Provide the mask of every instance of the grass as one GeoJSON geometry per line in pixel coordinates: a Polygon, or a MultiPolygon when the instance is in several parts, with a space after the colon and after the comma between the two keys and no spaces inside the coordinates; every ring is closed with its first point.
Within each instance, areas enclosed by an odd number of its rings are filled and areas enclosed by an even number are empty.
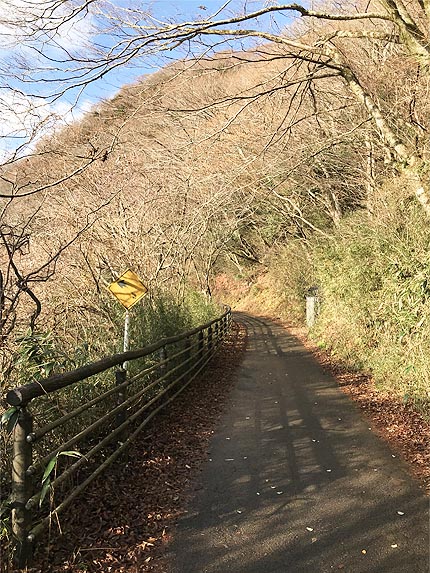
{"type": "MultiPolygon", "coordinates": [[[[69,328],[67,339],[62,339],[51,332],[26,333],[16,340],[12,374],[9,383],[9,387],[40,380],[54,373],[70,370],[92,361],[122,350],[124,321],[124,311],[107,296],[101,302],[104,311],[97,316],[108,316],[110,321],[86,323],[82,329],[86,338],[80,337],[78,346],[71,345],[74,339],[69,328]]],[[[173,336],[205,323],[221,314],[219,306],[209,301],[202,295],[190,290],[180,302],[166,292],[153,293],[145,302],[131,309],[130,348],[144,347],[162,338],[173,336]]],[[[115,374],[110,370],[87,380],[79,382],[48,396],[42,396],[30,404],[30,409],[35,421],[36,428],[51,422],[112,388],[115,374]]],[[[113,396],[84,412],[79,416],[60,426],[33,447],[33,464],[77,433],[77,423],[82,430],[115,407],[117,397],[113,396]]],[[[1,445],[4,453],[1,458],[1,490],[2,494],[0,538],[10,539],[10,509],[6,497],[10,491],[11,459],[11,426],[6,415],[1,433],[1,445]]],[[[130,373],[149,364],[150,357],[139,361],[138,365],[130,364],[130,373]]]]}
{"type": "Polygon", "coordinates": [[[416,407],[428,415],[430,400],[430,370],[425,350],[430,346],[430,262],[427,249],[430,245],[430,232],[427,222],[417,205],[406,199],[386,208],[385,217],[371,219],[363,213],[357,213],[344,221],[332,240],[318,245],[315,250],[315,268],[323,299],[322,310],[313,335],[336,355],[353,367],[371,372],[381,390],[396,394],[406,401],[412,401],[416,407]]]}
{"type": "Polygon", "coordinates": [[[430,364],[428,358],[430,343],[430,232],[427,219],[420,208],[400,185],[396,188],[392,183],[386,188],[380,188],[374,202],[375,214],[371,217],[363,210],[346,216],[328,238],[314,237],[305,243],[291,240],[272,251],[267,269],[257,282],[258,286],[248,290],[240,304],[244,308],[280,316],[292,323],[304,323],[305,299],[307,288],[318,284],[322,310],[310,334],[320,346],[330,351],[337,360],[354,370],[361,370],[371,373],[378,388],[412,404],[426,416],[430,416],[430,364]]]}

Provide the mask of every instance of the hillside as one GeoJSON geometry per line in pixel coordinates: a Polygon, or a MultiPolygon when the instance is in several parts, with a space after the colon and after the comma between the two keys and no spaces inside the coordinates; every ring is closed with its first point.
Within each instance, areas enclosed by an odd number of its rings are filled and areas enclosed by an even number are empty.
{"type": "MultiPolygon", "coordinates": [[[[254,510],[264,486],[276,501],[271,514],[297,503],[306,570],[310,570],[308,533],[317,536],[317,523],[329,524],[337,535],[325,545],[330,553],[352,539],[354,546],[327,568],[366,562],[376,542],[383,569],[392,570],[394,550],[408,546],[402,560],[427,557],[427,542],[414,531],[428,507],[411,483],[411,506],[402,507],[403,461],[428,486],[428,440],[430,416],[430,229],[430,81],[430,2],[397,0],[279,4],[227,2],[223,6],[183,4],[183,18],[166,3],[106,2],[99,0],[74,0],[38,2],[8,0],[0,13],[0,35],[7,46],[0,49],[0,155],[0,384],[2,391],[31,382],[34,399],[27,403],[19,388],[3,401],[0,474],[0,538],[9,567],[15,549],[15,565],[26,565],[42,523],[53,533],[45,549],[40,543],[40,571],[77,570],[80,550],[89,551],[90,570],[153,570],[148,547],[162,546],[167,528],[185,507],[182,489],[193,482],[220,414],[228,409],[228,390],[234,387],[239,409],[222,446],[235,444],[233,429],[243,429],[244,450],[219,454],[221,482],[208,488],[223,493],[225,485],[250,484],[249,508],[254,510]],[[149,294],[127,314],[106,288],[128,268],[139,274],[149,294]],[[78,510],[88,502],[82,495],[57,551],[54,520],[70,486],[69,504],[110,462],[112,468],[92,484],[90,512],[78,510]],[[137,481],[115,489],[125,453],[133,438],[144,436],[137,457],[124,462],[137,481]],[[127,536],[113,524],[125,505],[142,530],[127,536]],[[296,493],[317,494],[311,505],[323,512],[310,526],[296,493]],[[128,347],[138,350],[139,362],[116,356],[94,368],[79,368],[128,347]],[[363,546],[332,509],[343,503],[346,518],[369,536],[363,546]],[[316,292],[318,312],[314,324],[305,323],[306,295],[316,292]],[[347,486],[320,502],[317,495],[330,483],[347,486]],[[378,433],[395,449],[367,449],[378,433]],[[152,491],[139,507],[126,491],[152,491]],[[262,460],[267,457],[254,481],[248,459],[262,460]],[[360,519],[364,490],[376,496],[360,519]],[[367,527],[374,514],[376,526],[384,515],[384,535],[367,527]],[[352,431],[354,418],[363,438],[359,449],[352,431]],[[105,504],[97,531],[92,510],[105,504]],[[165,407],[165,430],[158,435],[159,412],[165,407]],[[365,420],[342,394],[341,390],[358,403],[365,420]],[[103,90],[104,98],[90,108],[88,101],[103,90]],[[278,467],[281,471],[272,486],[267,475],[278,467]],[[73,385],[61,373],[77,369],[73,385]],[[123,539],[109,548],[115,529],[123,539]],[[254,440],[255,456],[247,452],[249,438],[254,440]],[[391,536],[394,515],[400,529],[391,536]],[[134,71],[157,70],[137,78],[134,71]],[[162,482],[151,478],[150,466],[162,482]]],[[[226,515],[248,517],[240,506],[217,512],[223,527],[226,515]]],[[[279,532],[283,547],[286,528],[282,520],[279,532]]],[[[320,562],[318,542],[314,547],[316,563],[320,562]]]]}
{"type": "MultiPolygon", "coordinates": [[[[115,97],[100,104],[79,121],[38,142],[34,155],[7,167],[2,189],[12,185],[19,197],[3,203],[5,284],[4,331],[11,351],[2,360],[9,366],[18,338],[29,325],[60,336],[69,351],[101,328],[112,329],[112,311],[103,288],[124,268],[134,268],[154,292],[166,288],[180,301],[188,287],[236,303],[245,296],[251,304],[300,322],[303,318],[303,297],[310,285],[318,285],[324,302],[315,333],[317,340],[352,366],[373,371],[379,380],[389,380],[390,389],[426,409],[428,401],[428,370],[424,353],[428,342],[428,245],[427,216],[417,200],[416,157],[426,164],[429,149],[425,134],[429,120],[427,76],[413,58],[405,57],[405,48],[389,43],[369,51],[364,40],[354,37],[351,23],[345,26],[351,38],[341,46],[350,71],[360,82],[360,88],[378,105],[379,124],[375,108],[355,97],[350,77],[340,66],[326,67],[294,48],[267,42],[248,50],[219,51],[215,56],[179,61],[124,88],[115,97]],[[399,161],[409,144],[415,159],[399,161]]],[[[333,23],[320,21],[312,28],[292,25],[290,33],[304,45],[318,45],[318,39],[333,32],[333,23]]]]}

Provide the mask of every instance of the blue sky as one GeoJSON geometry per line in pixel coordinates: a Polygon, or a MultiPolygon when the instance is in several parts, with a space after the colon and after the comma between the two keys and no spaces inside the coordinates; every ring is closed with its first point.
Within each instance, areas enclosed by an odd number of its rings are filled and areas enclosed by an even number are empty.
{"type": "MultiPolygon", "coordinates": [[[[103,15],[74,19],[71,24],[63,27],[60,34],[42,37],[28,44],[19,41],[20,29],[18,25],[12,30],[1,25],[2,13],[10,19],[10,6],[14,5],[17,9],[17,23],[19,23],[25,8],[29,4],[40,7],[52,0],[3,0],[12,3],[4,9],[0,3],[0,48],[0,134],[0,152],[12,149],[24,141],[24,132],[32,129],[38,123],[46,123],[36,138],[51,130],[55,121],[68,122],[78,118],[98,101],[114,96],[123,85],[136,81],[137,77],[155,72],[169,61],[185,57],[185,52],[179,49],[159,55],[150,55],[145,58],[136,58],[127,66],[115,68],[96,81],[90,83],[81,90],[75,89],[58,98],[40,99],[57,90],[55,81],[61,78],[65,65],[57,65],[57,71],[53,71],[51,61],[64,59],[66,50],[77,54],[87,44],[101,44],[107,47],[113,46],[117,40],[113,20],[112,32],[101,35],[97,32],[98,19],[104,20],[103,15]],[[14,70],[15,60],[17,56],[24,62],[23,68],[14,70]],[[26,105],[31,111],[24,120],[26,105]],[[73,104],[73,112],[68,111],[73,104]]],[[[227,4],[222,11],[222,18],[245,12],[253,12],[275,2],[271,0],[264,2],[257,0],[233,0],[226,2],[219,0],[156,0],[152,2],[144,2],[139,5],[140,10],[148,8],[156,19],[165,22],[178,22],[210,18],[223,4],[227,4]]],[[[112,10],[131,7],[133,0],[111,0],[112,10]]],[[[270,20],[264,17],[256,26],[270,26],[270,20]]],[[[288,18],[282,18],[286,24],[288,18]]]]}
{"type": "MultiPolygon", "coordinates": [[[[184,57],[184,51],[178,50],[160,57],[145,61],[139,60],[129,67],[118,69],[111,73],[102,81],[89,87],[87,92],[97,99],[107,93],[115,93],[124,85],[132,82],[137,78],[145,74],[154,72],[169,61],[184,57]]],[[[207,1],[201,0],[156,0],[147,4],[155,17],[165,21],[181,21],[205,19],[214,14],[226,3],[221,0],[211,0],[207,1]]],[[[223,17],[229,17],[245,10],[249,13],[259,10],[270,3],[257,0],[231,0],[222,12],[223,17]]]]}
{"type": "MultiPolygon", "coordinates": [[[[106,95],[115,93],[124,85],[132,82],[137,78],[145,74],[152,73],[158,70],[170,59],[179,59],[182,55],[178,50],[177,54],[173,53],[166,55],[161,59],[153,58],[152,61],[147,60],[145,61],[139,60],[124,68],[118,68],[101,81],[96,84],[89,86],[87,92],[97,99],[106,95]]],[[[180,0],[175,2],[170,0],[156,0],[148,4],[153,14],[161,20],[172,21],[192,20],[203,18],[212,13],[223,3],[218,0],[212,0],[203,3],[198,0],[180,0]]],[[[238,4],[238,2],[232,2],[232,4],[238,4]]]]}

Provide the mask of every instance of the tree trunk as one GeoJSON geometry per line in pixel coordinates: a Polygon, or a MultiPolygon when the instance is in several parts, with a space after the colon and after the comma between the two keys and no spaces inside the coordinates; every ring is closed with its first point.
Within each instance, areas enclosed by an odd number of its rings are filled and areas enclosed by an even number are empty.
{"type": "Polygon", "coordinates": [[[375,165],[373,143],[369,134],[366,134],[365,143],[367,149],[366,166],[366,195],[365,206],[367,211],[370,216],[374,214],[374,204],[375,184],[374,169],[375,165]]]}
{"type": "Polygon", "coordinates": [[[363,104],[374,121],[385,143],[392,151],[394,156],[402,167],[403,171],[410,183],[416,197],[428,217],[430,218],[430,191],[428,183],[422,175],[424,165],[424,161],[417,156],[405,143],[403,143],[389,125],[380,108],[376,103],[370,94],[366,92],[353,72],[344,62],[340,62],[340,55],[336,59],[341,68],[341,73],[350,89],[359,102],[363,104]]]}

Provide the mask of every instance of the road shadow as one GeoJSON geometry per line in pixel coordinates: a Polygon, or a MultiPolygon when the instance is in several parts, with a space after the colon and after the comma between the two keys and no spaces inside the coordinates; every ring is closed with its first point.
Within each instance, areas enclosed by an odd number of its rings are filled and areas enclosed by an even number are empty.
{"type": "Polygon", "coordinates": [[[408,474],[404,465],[371,431],[354,404],[340,391],[334,379],[326,373],[297,339],[282,327],[266,319],[240,314],[235,318],[247,326],[248,348],[229,407],[211,444],[210,457],[203,472],[200,489],[187,514],[180,522],[171,550],[174,573],[228,573],[327,572],[335,570],[372,573],[425,573],[429,572],[429,501],[408,474]]]}

